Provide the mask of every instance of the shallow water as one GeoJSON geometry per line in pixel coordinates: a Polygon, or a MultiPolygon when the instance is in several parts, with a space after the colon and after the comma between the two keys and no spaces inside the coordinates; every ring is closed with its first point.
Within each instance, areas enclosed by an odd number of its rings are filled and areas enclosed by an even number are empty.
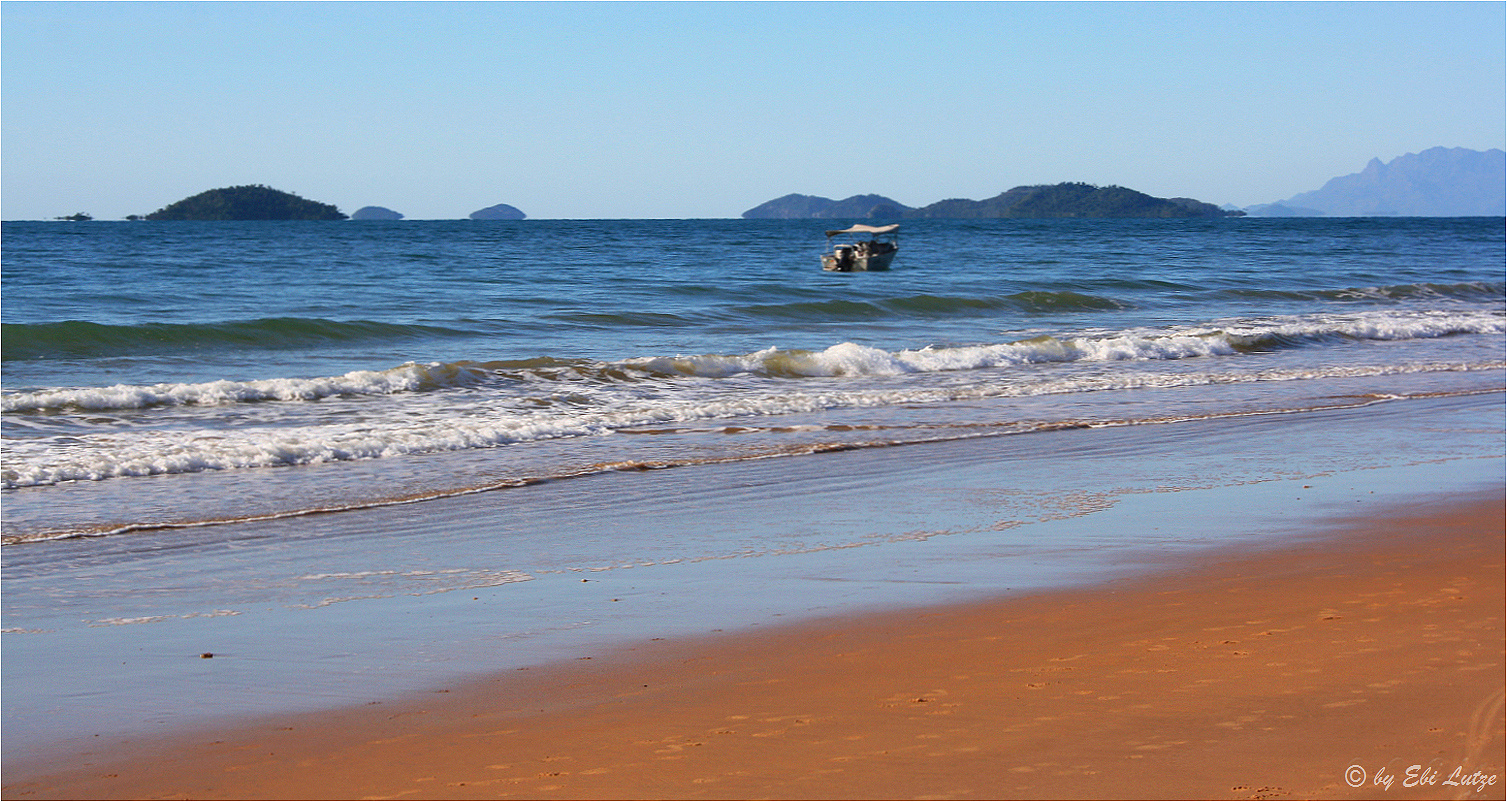
{"type": "Polygon", "coordinates": [[[1368,407],[1178,422],[1160,426],[1060,431],[575,478],[438,500],[334,514],[7,548],[4,682],[7,759],[86,745],[93,736],[128,737],[243,716],[362,704],[496,671],[597,654],[648,640],[1107,580],[1227,545],[1270,546],[1309,536],[1324,521],[1418,498],[1499,488],[1504,469],[1501,395],[1382,401],[1368,407]]]}

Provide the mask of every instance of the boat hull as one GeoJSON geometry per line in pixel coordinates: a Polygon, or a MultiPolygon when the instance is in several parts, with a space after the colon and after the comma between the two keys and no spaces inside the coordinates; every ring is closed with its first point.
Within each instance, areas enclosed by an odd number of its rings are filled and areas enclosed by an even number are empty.
{"type": "Polygon", "coordinates": [[[823,269],[832,272],[862,272],[885,271],[889,269],[897,251],[863,256],[854,256],[842,261],[838,256],[831,254],[823,254],[822,259],[823,269]]]}

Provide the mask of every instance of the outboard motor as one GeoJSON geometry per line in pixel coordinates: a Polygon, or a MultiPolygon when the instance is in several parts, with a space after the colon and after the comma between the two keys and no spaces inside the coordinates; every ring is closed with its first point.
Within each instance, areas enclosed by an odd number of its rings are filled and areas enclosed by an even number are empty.
{"type": "Polygon", "coordinates": [[[840,270],[851,270],[853,263],[853,248],[850,246],[839,246],[836,250],[837,260],[837,264],[840,270]]]}

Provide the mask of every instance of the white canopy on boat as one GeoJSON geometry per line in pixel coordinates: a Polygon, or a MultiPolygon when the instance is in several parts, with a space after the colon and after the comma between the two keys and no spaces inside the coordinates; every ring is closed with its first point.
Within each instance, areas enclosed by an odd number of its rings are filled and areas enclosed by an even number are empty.
{"type": "Polygon", "coordinates": [[[829,237],[835,236],[841,234],[856,233],[887,234],[897,232],[900,228],[899,224],[893,224],[886,226],[871,226],[860,224],[856,224],[849,228],[841,230],[830,230],[825,233],[829,237]]]}

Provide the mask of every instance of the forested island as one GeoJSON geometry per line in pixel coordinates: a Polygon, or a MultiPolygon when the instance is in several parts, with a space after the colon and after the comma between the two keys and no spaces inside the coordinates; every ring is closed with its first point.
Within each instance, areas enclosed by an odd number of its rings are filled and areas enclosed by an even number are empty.
{"type": "Polygon", "coordinates": [[[861,195],[838,201],[820,197],[794,194],[770,201],[743,213],[744,219],[843,218],[887,219],[916,218],[939,218],[962,219],[995,218],[1043,219],[1050,218],[1213,218],[1244,215],[1243,211],[1226,211],[1212,204],[1186,198],[1159,198],[1119,186],[1099,187],[1085,182],[1017,187],[985,200],[948,199],[920,208],[910,208],[880,195],[861,195]]]}
{"type": "Polygon", "coordinates": [[[887,197],[871,194],[853,196],[840,201],[823,197],[797,194],[791,194],[767,202],[742,213],[744,219],[829,219],[860,218],[872,219],[881,217],[896,218],[911,209],[887,197]]]}
{"type": "Polygon", "coordinates": [[[309,200],[262,185],[245,185],[206,191],[174,203],[145,216],[146,221],[163,221],[211,220],[216,221],[247,220],[344,220],[348,217],[332,205],[309,200]]]}
{"type": "Polygon", "coordinates": [[[1186,198],[1158,198],[1127,188],[1116,186],[1099,187],[1084,183],[1063,183],[1055,185],[1019,186],[987,200],[946,200],[904,213],[904,217],[921,218],[1211,218],[1244,215],[1242,211],[1226,211],[1212,204],[1186,198]]]}

